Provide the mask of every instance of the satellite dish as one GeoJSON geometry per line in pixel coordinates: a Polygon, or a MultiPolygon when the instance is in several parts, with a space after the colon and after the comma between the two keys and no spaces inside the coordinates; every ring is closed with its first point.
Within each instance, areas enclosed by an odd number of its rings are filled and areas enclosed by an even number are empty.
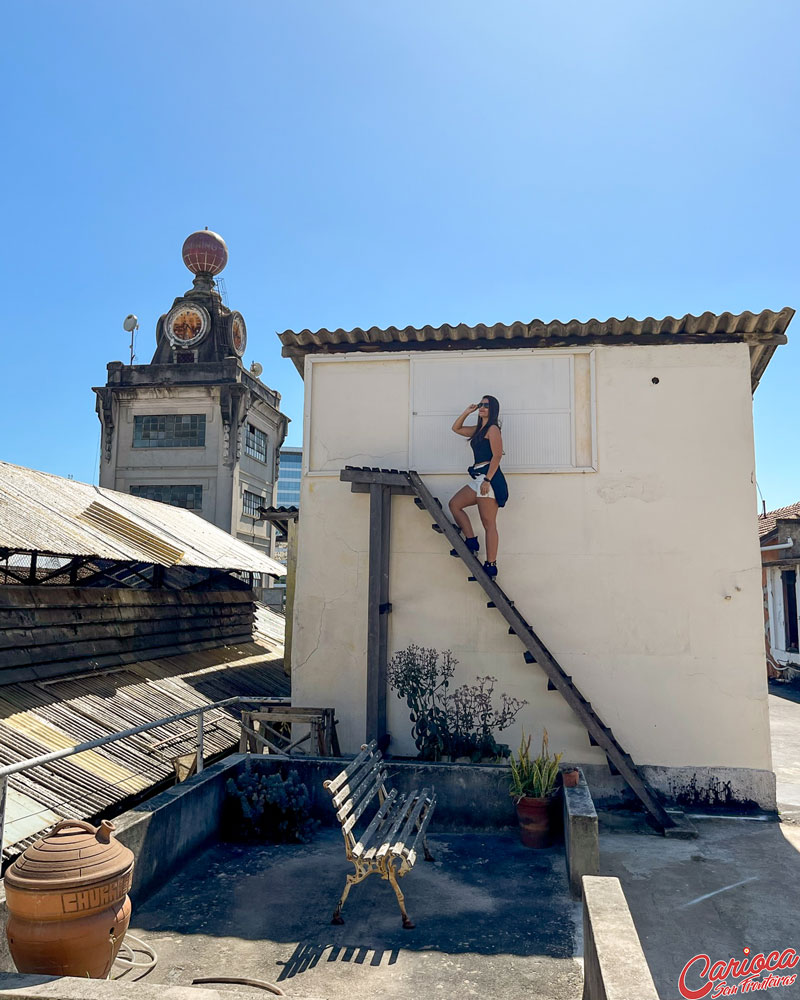
{"type": "Polygon", "coordinates": [[[253,376],[257,378],[263,373],[263,367],[260,363],[253,361],[250,367],[250,371],[253,376]]]}
{"type": "Polygon", "coordinates": [[[134,314],[129,314],[125,319],[123,323],[123,329],[127,332],[133,332],[138,326],[138,319],[134,314]]]}

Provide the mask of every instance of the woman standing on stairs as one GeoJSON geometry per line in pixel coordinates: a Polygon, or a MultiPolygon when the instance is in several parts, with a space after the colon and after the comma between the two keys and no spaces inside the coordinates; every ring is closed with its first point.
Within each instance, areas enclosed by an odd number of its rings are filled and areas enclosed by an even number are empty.
{"type": "Polygon", "coordinates": [[[477,553],[480,546],[465,508],[477,504],[486,539],[486,560],[483,568],[489,577],[497,576],[496,560],[498,545],[496,520],[498,508],[504,506],[508,498],[508,490],[506,480],[499,468],[503,450],[499,419],[500,404],[492,395],[484,395],[479,404],[470,404],[451,426],[454,432],[469,439],[475,462],[469,467],[470,483],[462,487],[450,500],[449,508],[459,528],[464,535],[468,548],[477,553]],[[465,418],[477,410],[479,418],[477,426],[463,427],[465,418]]]}

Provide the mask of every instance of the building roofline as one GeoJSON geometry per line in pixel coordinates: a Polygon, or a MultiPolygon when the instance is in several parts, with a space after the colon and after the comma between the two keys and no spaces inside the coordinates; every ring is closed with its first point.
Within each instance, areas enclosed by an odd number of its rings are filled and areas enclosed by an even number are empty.
{"type": "Polygon", "coordinates": [[[282,344],[282,356],[291,358],[302,377],[304,359],[307,354],[364,352],[429,351],[558,347],[592,344],[625,345],[745,342],[750,346],[752,387],[754,391],[776,347],[787,342],[785,332],[796,310],[786,306],[779,311],[764,310],[759,313],[745,312],[739,314],[706,312],[699,316],[688,314],[680,318],[670,316],[660,319],[650,317],[640,320],[634,318],[560,322],[535,319],[528,323],[499,324],[469,326],[465,324],[399,328],[395,327],[345,330],[287,331],[277,334],[282,344]]]}

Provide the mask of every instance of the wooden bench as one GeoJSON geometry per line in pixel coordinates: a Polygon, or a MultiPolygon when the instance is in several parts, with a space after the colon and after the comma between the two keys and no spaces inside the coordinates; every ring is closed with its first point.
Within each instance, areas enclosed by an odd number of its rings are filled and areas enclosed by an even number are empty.
{"type": "Polygon", "coordinates": [[[346,884],[333,915],[332,924],[342,924],[341,911],[351,887],[374,873],[389,881],[396,895],[401,910],[403,927],[409,929],[414,927],[405,909],[404,898],[397,881],[414,867],[417,845],[421,838],[426,861],[434,861],[426,841],[426,830],[434,810],[436,800],[433,789],[415,790],[406,795],[386,789],[387,774],[384,761],[374,741],[364,746],[358,756],[332,780],[323,783],[331,796],[337,818],[341,824],[347,858],[354,866],[355,872],[346,876],[346,884]],[[360,833],[356,833],[356,825],[377,796],[379,807],[360,833]]]}

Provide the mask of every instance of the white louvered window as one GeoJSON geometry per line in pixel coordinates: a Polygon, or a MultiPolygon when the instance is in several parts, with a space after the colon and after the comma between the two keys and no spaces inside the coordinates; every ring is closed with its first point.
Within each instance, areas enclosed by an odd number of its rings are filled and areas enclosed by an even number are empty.
{"type": "MultiPolygon", "coordinates": [[[[411,467],[426,473],[462,472],[473,460],[468,440],[454,435],[450,426],[468,404],[479,402],[482,395],[493,394],[500,402],[504,452],[502,466],[505,472],[576,471],[594,467],[592,421],[592,373],[590,353],[556,353],[551,350],[539,353],[517,351],[490,356],[478,351],[465,356],[411,359],[411,414],[410,433],[411,467]]],[[[477,414],[464,421],[467,427],[477,422],[477,414]]]]}

